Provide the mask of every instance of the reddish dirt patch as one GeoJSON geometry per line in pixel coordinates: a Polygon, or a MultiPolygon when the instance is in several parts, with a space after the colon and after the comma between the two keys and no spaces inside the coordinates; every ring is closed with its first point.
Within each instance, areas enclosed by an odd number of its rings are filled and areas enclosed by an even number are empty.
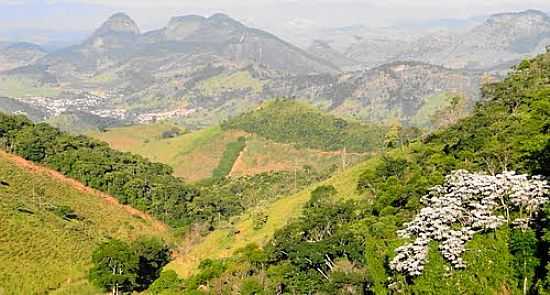
{"type": "Polygon", "coordinates": [[[22,168],[33,173],[42,174],[64,183],[79,191],[99,197],[103,199],[107,203],[114,207],[119,207],[126,211],[130,215],[138,217],[150,222],[154,229],[163,232],[167,231],[167,226],[161,222],[155,219],[146,213],[126,205],[122,205],[115,197],[88,187],[76,180],[65,176],[62,174],[56,171],[43,166],[37,165],[20,157],[5,152],[0,150],[0,157],[1,157],[10,161],[22,168]]]}

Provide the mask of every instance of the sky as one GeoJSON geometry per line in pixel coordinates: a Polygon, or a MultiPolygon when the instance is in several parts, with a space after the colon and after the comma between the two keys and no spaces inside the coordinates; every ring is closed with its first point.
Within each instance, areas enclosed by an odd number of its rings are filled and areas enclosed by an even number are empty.
{"type": "Polygon", "coordinates": [[[219,12],[224,12],[244,22],[249,25],[275,32],[295,29],[338,27],[356,25],[376,26],[376,27],[419,22],[427,22],[443,19],[464,19],[496,13],[534,9],[550,12],[550,0],[366,0],[156,0],[152,1],[138,0],[0,0],[0,33],[19,32],[43,30],[48,31],[56,31],[63,34],[76,33],[84,34],[93,31],[110,15],[120,11],[128,13],[138,24],[143,31],[159,28],[165,25],[171,16],[191,14],[209,15],[219,12]]]}

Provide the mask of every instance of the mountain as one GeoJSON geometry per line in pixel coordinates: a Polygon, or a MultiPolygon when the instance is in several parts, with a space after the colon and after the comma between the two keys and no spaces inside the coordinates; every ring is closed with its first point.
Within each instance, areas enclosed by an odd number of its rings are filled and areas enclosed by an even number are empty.
{"type": "MultiPolygon", "coordinates": [[[[546,77],[550,74],[550,52],[524,62],[513,70],[503,81],[486,85],[483,89],[486,100],[478,105],[472,114],[448,128],[399,149],[390,149],[315,186],[265,206],[260,225],[253,212],[241,215],[229,229],[218,229],[178,256],[171,265],[185,280],[178,286],[186,291],[228,289],[241,293],[268,290],[283,293],[316,294],[386,294],[390,293],[425,294],[521,293],[534,288],[543,293],[548,291],[549,237],[543,234],[549,228],[550,204],[549,168],[550,135],[548,131],[550,91],[546,77]],[[395,266],[405,259],[410,259],[412,273],[395,266]],[[496,224],[479,227],[471,223],[498,220],[496,224]],[[486,200],[497,195],[504,196],[492,205],[486,200]],[[506,194],[507,188],[516,193],[506,194]]],[[[166,291],[178,289],[169,286],[166,291]]]]}
{"type": "Polygon", "coordinates": [[[479,99],[479,93],[480,77],[479,73],[451,69],[418,62],[397,62],[366,70],[349,72],[334,76],[322,75],[296,78],[289,83],[285,80],[277,80],[264,87],[265,91],[270,91],[290,97],[304,98],[322,106],[334,114],[345,117],[349,117],[369,122],[386,122],[395,119],[405,124],[420,127],[430,127],[420,121],[427,122],[436,111],[447,106],[451,97],[456,96],[462,96],[470,101],[470,106],[479,99]]]}
{"type": "Polygon", "coordinates": [[[345,51],[346,56],[363,62],[366,66],[371,67],[396,61],[419,61],[459,69],[492,70],[502,71],[524,58],[544,52],[544,47],[550,44],[550,17],[543,12],[535,10],[525,10],[527,11],[491,15],[478,25],[455,29],[440,29],[433,32],[427,32],[418,37],[411,39],[385,37],[381,38],[367,38],[352,45],[345,51]]]}
{"type": "Polygon", "coordinates": [[[240,65],[261,64],[276,70],[290,73],[331,72],[338,71],[337,67],[326,61],[313,57],[302,50],[266,32],[248,27],[224,14],[217,14],[207,18],[193,15],[172,18],[165,28],[141,34],[137,24],[129,17],[121,12],[111,17],[85,41],[81,44],[52,54],[42,59],[39,63],[50,67],[53,72],[56,67],[74,68],[74,75],[95,74],[105,69],[129,67],[138,62],[144,67],[148,68],[147,74],[152,75],[151,71],[159,62],[168,67],[180,62],[194,62],[197,58],[203,62],[221,62],[240,65]]]}
{"type": "Polygon", "coordinates": [[[27,43],[19,42],[21,43],[6,43],[0,44],[0,72],[7,71],[16,68],[32,64],[47,54],[47,52],[39,46],[35,44],[27,43]]]}
{"type": "Polygon", "coordinates": [[[444,46],[431,50],[421,44],[430,44],[421,40],[412,46],[418,48],[418,54],[410,57],[431,63],[439,64],[455,68],[488,69],[512,62],[516,63],[523,58],[544,52],[545,46],[550,45],[550,17],[542,12],[534,10],[528,10],[523,12],[495,14],[491,16],[483,23],[462,34],[457,35],[444,46]]]}
{"type": "Polygon", "coordinates": [[[319,57],[325,60],[328,60],[343,69],[358,66],[359,62],[352,59],[341,53],[330,46],[329,42],[324,41],[320,40],[314,40],[314,42],[307,48],[307,52],[311,54],[319,57]]]}
{"type": "Polygon", "coordinates": [[[549,26],[548,18],[543,12],[531,11],[498,14],[459,28],[427,32],[392,28],[379,29],[355,26],[323,31],[317,41],[306,50],[300,49],[266,32],[248,27],[226,15],[218,14],[208,17],[193,15],[174,17],[161,29],[143,33],[134,21],[125,14],[115,14],[81,44],[48,54],[33,64],[13,69],[0,75],[0,94],[48,111],[48,120],[66,111],[80,111],[105,118],[105,122],[122,122],[143,123],[159,120],[173,119],[187,128],[194,129],[208,127],[254,108],[264,101],[279,97],[285,97],[306,100],[338,116],[373,122],[399,121],[406,125],[428,128],[434,127],[433,120],[448,109],[453,98],[462,97],[467,102],[460,104],[464,114],[480,99],[479,87],[481,78],[487,71],[496,80],[520,59],[544,50],[549,26]],[[338,41],[356,43],[345,50],[338,41]]]}

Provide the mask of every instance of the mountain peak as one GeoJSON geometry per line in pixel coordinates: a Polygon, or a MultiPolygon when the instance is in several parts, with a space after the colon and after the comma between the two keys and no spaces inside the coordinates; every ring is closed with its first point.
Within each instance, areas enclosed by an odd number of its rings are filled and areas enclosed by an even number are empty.
{"type": "Polygon", "coordinates": [[[205,21],[206,19],[205,17],[198,15],[186,15],[184,16],[176,16],[171,18],[169,22],[169,26],[172,25],[174,25],[180,23],[199,22],[205,21]]]}
{"type": "Polygon", "coordinates": [[[223,13],[217,13],[207,18],[210,23],[227,26],[238,27],[244,27],[244,25],[240,22],[223,13]]]}
{"type": "Polygon", "coordinates": [[[507,22],[519,19],[530,19],[535,21],[544,22],[550,22],[550,16],[543,12],[538,10],[531,9],[527,10],[518,12],[502,13],[492,15],[487,19],[487,23],[498,23],[507,22]]]}
{"type": "Polygon", "coordinates": [[[113,15],[105,22],[102,25],[96,32],[96,34],[115,33],[128,33],[134,35],[140,34],[140,30],[135,21],[130,18],[127,14],[123,13],[117,13],[113,15]]]}
{"type": "Polygon", "coordinates": [[[201,26],[206,20],[206,18],[202,16],[196,15],[188,15],[184,16],[180,16],[172,17],[169,22],[164,31],[165,37],[169,40],[183,40],[198,30],[201,26]]]}

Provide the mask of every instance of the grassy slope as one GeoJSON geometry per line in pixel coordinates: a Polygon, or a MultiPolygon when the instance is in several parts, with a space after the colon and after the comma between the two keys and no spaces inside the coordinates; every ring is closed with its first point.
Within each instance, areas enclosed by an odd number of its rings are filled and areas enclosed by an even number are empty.
{"type": "MultiPolygon", "coordinates": [[[[149,124],[118,128],[112,128],[105,132],[95,132],[88,134],[97,139],[108,142],[115,149],[139,154],[151,160],[164,163],[173,167],[176,175],[192,181],[200,180],[211,176],[222,157],[227,144],[236,141],[238,137],[246,135],[244,131],[234,130],[223,131],[218,127],[212,127],[170,139],[160,139],[160,133],[175,126],[168,123],[149,124]]],[[[252,175],[263,172],[274,171],[293,171],[295,167],[301,170],[304,165],[308,165],[319,171],[326,169],[333,165],[341,166],[341,156],[339,152],[325,152],[317,150],[302,148],[298,149],[292,145],[275,143],[255,135],[248,135],[245,149],[237,161],[231,173],[232,176],[252,175]]],[[[354,163],[364,157],[356,154],[348,154],[346,158],[347,163],[354,163]]]]}
{"type": "Polygon", "coordinates": [[[0,185],[0,219],[2,223],[0,236],[0,294],[31,294],[51,292],[58,294],[92,294],[98,291],[88,283],[85,277],[90,265],[91,252],[97,244],[110,237],[125,239],[133,239],[146,235],[158,235],[169,241],[173,241],[165,226],[130,208],[121,205],[101,194],[85,187],[50,170],[30,164],[22,159],[0,152],[0,179],[9,185],[0,185]],[[68,206],[80,216],[82,220],[66,221],[45,208],[52,205],[57,206],[68,206]],[[33,185],[38,190],[44,188],[44,198],[40,202],[38,198],[33,198],[33,185]],[[22,207],[27,208],[35,213],[30,214],[15,210],[22,207]]]}
{"type": "Polygon", "coordinates": [[[250,90],[256,93],[261,92],[263,87],[263,82],[259,80],[253,78],[248,71],[240,71],[228,75],[226,74],[221,74],[199,83],[198,88],[203,95],[211,96],[223,94],[224,92],[238,90],[250,90]]]}
{"type": "Polygon", "coordinates": [[[139,154],[153,161],[161,162],[174,167],[175,175],[191,181],[195,181],[206,178],[211,176],[212,172],[217,166],[223,155],[224,150],[227,143],[235,141],[240,136],[246,135],[239,131],[223,132],[220,128],[216,127],[209,128],[169,139],[161,139],[160,136],[163,131],[170,129],[173,125],[166,123],[148,125],[141,125],[119,128],[115,128],[103,133],[91,133],[89,135],[97,139],[108,142],[113,148],[134,153],[139,154]]]}
{"type": "Polygon", "coordinates": [[[176,270],[180,275],[185,277],[191,274],[198,266],[201,260],[208,258],[218,258],[230,256],[235,251],[251,243],[264,244],[272,237],[276,230],[281,228],[294,218],[300,215],[301,209],[305,203],[309,200],[311,190],[320,185],[326,184],[330,184],[335,186],[339,193],[339,197],[343,199],[358,197],[355,189],[358,178],[362,171],[368,166],[374,164],[375,159],[370,160],[348,169],[340,174],[333,177],[319,184],[313,186],[294,195],[283,197],[265,207],[265,211],[268,216],[267,223],[260,229],[254,230],[253,217],[254,212],[248,212],[237,218],[233,222],[234,226],[212,232],[199,242],[194,244],[184,244],[180,246],[179,254],[176,258],[167,268],[176,270]]]}
{"type": "MultiPolygon", "coordinates": [[[[277,143],[257,136],[252,136],[247,141],[247,146],[235,164],[231,173],[232,176],[252,175],[270,171],[294,171],[295,168],[301,170],[306,165],[310,166],[317,171],[324,171],[335,165],[339,167],[342,165],[342,157],[340,152],[326,152],[318,150],[302,148],[298,149],[294,145],[277,143]]],[[[365,156],[354,154],[346,154],[346,162],[348,165],[357,162],[365,156]]]]}

